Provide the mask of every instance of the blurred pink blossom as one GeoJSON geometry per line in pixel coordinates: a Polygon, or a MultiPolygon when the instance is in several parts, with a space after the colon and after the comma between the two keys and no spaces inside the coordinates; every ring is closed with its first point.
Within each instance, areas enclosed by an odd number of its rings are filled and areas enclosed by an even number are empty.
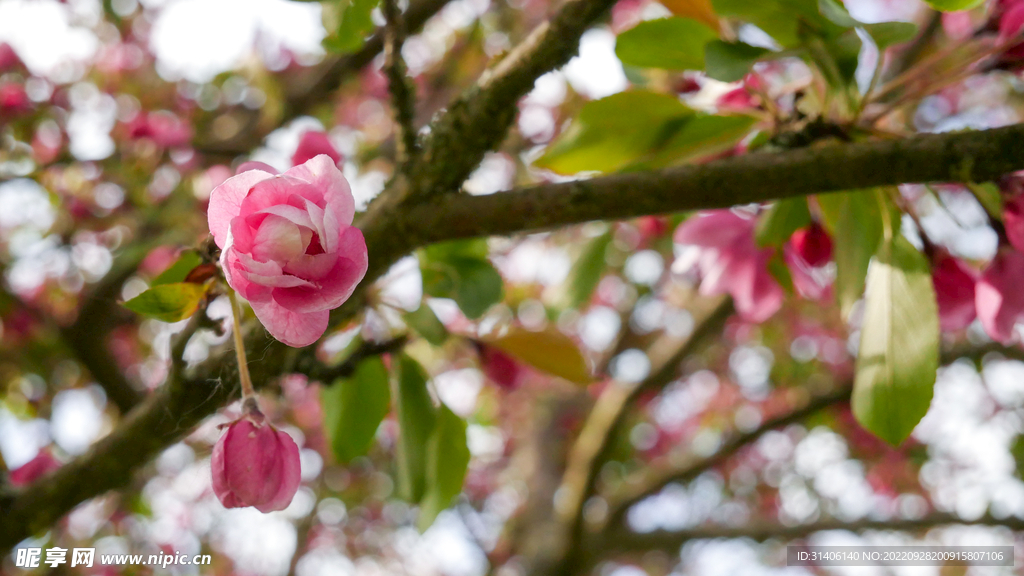
{"type": "Polygon", "coordinates": [[[934,263],[932,270],[932,278],[936,293],[940,322],[940,326],[943,331],[956,331],[967,327],[976,318],[976,306],[975,275],[958,260],[946,254],[941,254],[934,263]]]}
{"type": "Polygon", "coordinates": [[[1021,287],[1024,276],[1024,255],[1009,248],[1003,248],[997,254],[976,285],[976,302],[977,314],[988,335],[994,340],[1003,343],[1010,343],[1014,337],[1014,325],[1024,319],[1024,291],[1021,287]]]}
{"type": "Polygon", "coordinates": [[[765,268],[772,254],[772,248],[759,249],[754,242],[754,219],[742,217],[729,210],[712,210],[688,219],[677,228],[674,238],[676,243],[702,247],[697,266],[703,278],[699,291],[704,295],[728,293],[732,296],[737,310],[744,319],[753,322],[762,322],[774,314],[781,306],[783,298],[782,288],[765,268]]]}
{"type": "Polygon", "coordinates": [[[336,164],[342,160],[342,156],[336,149],[331,142],[327,134],[319,131],[310,130],[303,133],[301,137],[298,145],[291,159],[293,167],[299,165],[321,154],[329,156],[336,164]]]}

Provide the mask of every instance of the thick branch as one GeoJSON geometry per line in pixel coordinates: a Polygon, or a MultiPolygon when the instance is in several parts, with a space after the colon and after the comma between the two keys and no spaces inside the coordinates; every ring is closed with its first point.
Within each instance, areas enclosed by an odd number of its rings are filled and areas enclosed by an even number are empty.
{"type": "Polygon", "coordinates": [[[905,139],[831,144],[776,153],[755,153],[698,165],[689,165],[657,171],[625,173],[572,182],[539,185],[486,196],[448,195],[414,206],[401,216],[406,224],[423,233],[417,239],[418,245],[456,238],[510,234],[596,220],[621,219],[645,215],[714,208],[813,194],[906,183],[939,182],[986,182],[1024,167],[1024,123],[1001,128],[966,132],[921,135],[905,139]]]}

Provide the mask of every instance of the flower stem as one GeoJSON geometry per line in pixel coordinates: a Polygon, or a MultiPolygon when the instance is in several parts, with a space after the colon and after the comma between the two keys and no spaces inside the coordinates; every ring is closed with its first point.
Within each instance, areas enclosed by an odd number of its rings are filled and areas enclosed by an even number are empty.
{"type": "Polygon", "coordinates": [[[241,310],[234,290],[229,287],[227,292],[231,305],[233,320],[233,334],[243,402],[247,404],[249,400],[255,401],[255,393],[247,365],[247,360],[241,328],[241,310]]]}

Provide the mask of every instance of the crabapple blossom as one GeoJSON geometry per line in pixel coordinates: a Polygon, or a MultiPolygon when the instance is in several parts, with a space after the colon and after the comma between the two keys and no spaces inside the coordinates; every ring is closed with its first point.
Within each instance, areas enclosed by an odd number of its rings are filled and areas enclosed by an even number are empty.
{"type": "Polygon", "coordinates": [[[276,429],[257,411],[251,411],[245,416],[227,425],[227,431],[220,437],[213,450],[211,464],[213,489],[221,503],[228,508],[254,506],[263,513],[284,509],[289,505],[297,490],[301,479],[299,451],[297,445],[289,435],[276,429]]]}
{"type": "Polygon", "coordinates": [[[289,346],[300,347],[314,343],[326,331],[330,311],[348,299],[364,276],[368,265],[366,245],[361,231],[351,225],[354,213],[354,201],[348,184],[330,156],[322,154],[279,175],[265,164],[247,163],[242,166],[243,171],[226,180],[211,192],[208,220],[210,230],[218,247],[222,250],[220,261],[228,284],[250,303],[257,317],[274,337],[289,346]]]}

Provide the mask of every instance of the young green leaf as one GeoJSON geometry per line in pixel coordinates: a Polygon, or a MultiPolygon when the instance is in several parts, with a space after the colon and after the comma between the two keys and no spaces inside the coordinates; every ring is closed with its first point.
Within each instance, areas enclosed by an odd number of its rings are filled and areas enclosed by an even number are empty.
{"type": "Polygon", "coordinates": [[[759,246],[780,246],[788,240],[795,231],[810,224],[811,218],[806,199],[801,197],[781,200],[772,205],[768,211],[760,217],[755,232],[755,238],[759,246]]]}
{"type": "Polygon", "coordinates": [[[937,10],[945,12],[953,12],[973,9],[983,3],[986,0],[925,0],[925,2],[937,10]]]}
{"type": "Polygon", "coordinates": [[[151,286],[157,286],[167,284],[184,282],[191,271],[202,263],[202,259],[196,251],[192,250],[188,250],[183,252],[174,263],[160,274],[152,281],[151,286]]]}
{"type": "Polygon", "coordinates": [[[333,451],[339,462],[346,464],[367,453],[379,426],[390,409],[390,395],[387,371],[379,357],[371,357],[359,363],[351,377],[343,379],[324,389],[321,396],[324,413],[324,423],[333,451]]]}
{"type": "Polygon", "coordinates": [[[578,308],[590,300],[591,296],[602,277],[606,268],[606,255],[607,249],[613,238],[613,231],[609,230],[604,233],[590,240],[583,249],[570,270],[559,301],[559,305],[565,308],[578,308]]]}
{"type": "Polygon", "coordinates": [[[860,299],[864,291],[865,279],[871,259],[877,250],[882,234],[882,222],[878,202],[873,193],[866,191],[842,192],[817,196],[826,229],[834,239],[834,257],[837,267],[835,293],[843,316],[847,318],[855,302],[860,299]]]}
{"type": "Polygon", "coordinates": [[[484,338],[483,341],[540,370],[579,384],[587,384],[593,380],[586,360],[573,340],[553,326],[542,331],[536,332],[516,328],[510,329],[505,335],[495,338],[484,338]]]}
{"type": "Polygon", "coordinates": [[[567,175],[585,171],[613,172],[655,150],[678,131],[686,119],[695,113],[674,96],[639,90],[631,90],[586,103],[573,123],[548,148],[544,155],[533,163],[538,167],[567,175]]]}
{"type": "Polygon", "coordinates": [[[207,287],[203,285],[190,283],[171,283],[153,287],[124,303],[125,307],[135,312],[166,322],[176,322],[189,317],[194,314],[205,295],[207,287]]]}
{"type": "Polygon", "coordinates": [[[432,345],[439,346],[443,344],[449,335],[448,331],[444,325],[437,317],[433,310],[426,303],[422,303],[418,309],[412,312],[409,312],[404,315],[405,322],[432,345]]]}
{"type": "MultiPolygon", "coordinates": [[[[353,53],[362,46],[366,37],[375,29],[371,16],[373,10],[377,7],[379,0],[340,0],[334,9],[337,16],[337,28],[323,40],[323,47],[330,52],[341,54],[353,53]]],[[[329,30],[333,27],[328,26],[329,30]]]]}
{"type": "Polygon", "coordinates": [[[836,36],[847,29],[830,21],[820,12],[817,0],[712,0],[712,4],[718,16],[735,18],[753,24],[765,32],[786,48],[800,46],[808,33],[827,39],[836,36]]]}
{"type": "Polygon", "coordinates": [[[726,116],[699,114],[682,122],[678,130],[666,141],[650,154],[628,166],[627,170],[653,169],[684,164],[728,150],[748,134],[755,122],[754,118],[744,115],[726,116]]]}
{"type": "Polygon", "coordinates": [[[928,410],[932,398],[938,365],[940,337],[936,297],[927,260],[901,235],[895,233],[890,240],[883,243],[868,275],[865,311],[856,368],[856,374],[851,404],[854,415],[861,425],[895,447],[908,437],[928,410]]]}
{"type": "Polygon", "coordinates": [[[907,42],[914,38],[918,32],[918,28],[915,23],[894,21],[892,22],[883,22],[863,25],[864,30],[870,35],[879,50],[884,50],[889,47],[907,42]]]}
{"type": "Polygon", "coordinates": [[[410,502],[419,502],[425,494],[427,473],[427,446],[435,427],[437,412],[427,388],[427,376],[425,370],[414,360],[403,353],[398,360],[398,368],[393,375],[396,380],[397,393],[395,398],[396,408],[400,429],[397,449],[398,493],[410,502]]]}
{"type": "Polygon", "coordinates": [[[427,447],[427,489],[420,504],[418,527],[421,532],[426,530],[434,521],[439,513],[450,506],[454,498],[460,494],[470,459],[470,454],[467,444],[466,423],[442,404],[438,412],[436,425],[427,447]]]}
{"type": "Polygon", "coordinates": [[[622,63],[631,66],[657,68],[671,70],[701,70],[704,66],[704,49],[706,42],[718,39],[718,34],[705,24],[689,18],[670,17],[645,21],[618,36],[615,51],[622,63]]]}
{"type": "Polygon", "coordinates": [[[1003,198],[998,186],[992,183],[973,183],[967,185],[975,197],[989,215],[997,220],[1002,220],[1003,216],[1003,198]]]}
{"type": "Polygon", "coordinates": [[[484,240],[473,241],[451,242],[428,247],[420,252],[420,264],[424,292],[430,296],[454,299],[467,318],[478,318],[503,297],[503,281],[501,275],[487,259],[487,245],[484,240]]]}
{"type": "Polygon", "coordinates": [[[742,79],[756,62],[773,53],[769,50],[740,42],[727,42],[715,39],[705,45],[704,60],[704,66],[708,77],[725,82],[733,82],[742,79]]]}

